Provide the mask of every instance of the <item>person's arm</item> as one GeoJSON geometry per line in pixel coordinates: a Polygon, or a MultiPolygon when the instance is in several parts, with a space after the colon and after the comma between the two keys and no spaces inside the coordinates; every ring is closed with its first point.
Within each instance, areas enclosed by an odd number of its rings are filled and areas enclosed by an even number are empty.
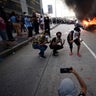
{"type": "Polygon", "coordinates": [[[73,43],[74,41],[72,38],[72,33],[69,33],[69,39],[70,43],[73,43]]]}
{"type": "Polygon", "coordinates": [[[63,46],[65,43],[65,38],[62,43],[63,46]]]}
{"type": "Polygon", "coordinates": [[[71,71],[76,77],[79,82],[79,83],[81,87],[81,90],[85,95],[87,91],[87,87],[84,81],[74,69],[72,67],[72,71],[71,71]]]}

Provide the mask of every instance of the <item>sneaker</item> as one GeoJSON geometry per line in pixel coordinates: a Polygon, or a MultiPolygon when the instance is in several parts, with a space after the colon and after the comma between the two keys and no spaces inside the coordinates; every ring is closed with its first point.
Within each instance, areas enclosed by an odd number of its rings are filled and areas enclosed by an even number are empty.
{"type": "Polygon", "coordinates": [[[44,56],[39,53],[39,56],[43,58],[46,58],[46,56],[44,56]]]}
{"type": "Polygon", "coordinates": [[[41,56],[39,57],[46,58],[46,56],[45,56],[41,56]]]}
{"type": "Polygon", "coordinates": [[[81,57],[81,54],[79,53],[76,54],[78,55],[76,56],[81,57]]]}
{"type": "Polygon", "coordinates": [[[39,53],[39,56],[41,56],[41,53],[39,53]]]}
{"type": "Polygon", "coordinates": [[[57,50],[55,53],[59,53],[57,50]]]}
{"type": "Polygon", "coordinates": [[[54,53],[56,54],[53,53],[53,56],[58,56],[58,54],[54,53]]]}
{"type": "Polygon", "coordinates": [[[70,56],[74,55],[72,54],[74,53],[69,53],[70,56]]]}

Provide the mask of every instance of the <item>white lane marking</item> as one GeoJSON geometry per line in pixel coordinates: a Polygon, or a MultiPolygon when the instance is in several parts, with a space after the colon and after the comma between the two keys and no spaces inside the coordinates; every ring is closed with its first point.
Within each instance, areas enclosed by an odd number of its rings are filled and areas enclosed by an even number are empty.
{"type": "Polygon", "coordinates": [[[82,42],[89,51],[93,56],[96,60],[96,54],[92,51],[90,47],[88,47],[88,46],[83,40],[82,42]]]}

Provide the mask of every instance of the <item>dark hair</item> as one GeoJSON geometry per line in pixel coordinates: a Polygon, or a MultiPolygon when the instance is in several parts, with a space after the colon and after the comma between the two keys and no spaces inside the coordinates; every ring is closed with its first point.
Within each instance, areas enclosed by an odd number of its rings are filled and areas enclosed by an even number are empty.
{"type": "Polygon", "coordinates": [[[80,32],[80,28],[79,27],[75,27],[74,30],[80,32]]]}
{"type": "Polygon", "coordinates": [[[56,35],[61,34],[63,34],[61,32],[57,32],[56,35]]]}
{"type": "Polygon", "coordinates": [[[14,11],[12,11],[10,15],[11,16],[9,17],[14,16],[16,15],[14,11]]]}
{"type": "Polygon", "coordinates": [[[56,42],[56,38],[55,36],[52,40],[52,42],[56,42]]]}

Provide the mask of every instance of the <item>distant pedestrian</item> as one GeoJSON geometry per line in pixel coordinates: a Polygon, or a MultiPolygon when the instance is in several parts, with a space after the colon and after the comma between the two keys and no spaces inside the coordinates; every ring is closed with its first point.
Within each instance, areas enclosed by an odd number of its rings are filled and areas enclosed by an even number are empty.
{"type": "Polygon", "coordinates": [[[7,14],[4,10],[4,8],[0,7],[0,16],[3,18],[6,25],[6,33],[8,41],[15,41],[15,40],[12,33],[12,27],[13,27],[11,22],[9,22],[8,18],[9,20],[9,16],[7,16],[7,14]]]}
{"type": "Polygon", "coordinates": [[[39,17],[37,17],[35,12],[33,12],[32,17],[33,24],[33,28],[35,32],[35,34],[39,34],[39,17]]]}
{"type": "Polygon", "coordinates": [[[44,18],[44,22],[45,26],[44,25],[45,30],[45,34],[46,32],[49,36],[50,37],[51,37],[50,30],[50,20],[48,16],[44,18]]]}
{"type": "Polygon", "coordinates": [[[17,18],[18,14],[17,16],[15,12],[12,12],[10,17],[9,20],[12,24],[13,27],[17,34],[17,36],[22,36],[21,29],[21,25],[17,20],[17,18]]]}
{"type": "Polygon", "coordinates": [[[30,19],[32,19],[27,15],[29,14],[26,14],[24,19],[24,23],[26,27],[28,30],[28,37],[32,37],[33,35],[33,27],[32,23],[30,19]]]}
{"type": "Polygon", "coordinates": [[[4,20],[0,15],[0,35],[3,41],[6,41],[7,40],[6,31],[6,25],[4,20]]]}
{"type": "Polygon", "coordinates": [[[73,55],[73,41],[77,46],[77,55],[80,57],[81,56],[79,50],[80,52],[80,47],[81,43],[80,38],[80,31],[81,31],[79,27],[75,27],[74,30],[70,31],[67,37],[67,39],[70,49],[70,55],[73,55]]]}
{"type": "Polygon", "coordinates": [[[40,27],[43,32],[44,30],[44,18],[41,14],[39,21],[40,27]]]}
{"type": "MultiPolygon", "coordinates": [[[[64,72],[68,73],[73,74],[76,78],[80,86],[76,87],[76,83],[70,78],[68,78],[68,77],[63,79],[60,84],[59,89],[58,87],[58,92],[59,96],[86,96],[87,92],[87,87],[85,82],[74,68],[68,69],[70,68],[66,68],[69,70],[63,70],[62,68],[62,72],[66,71],[64,72]],[[78,87],[80,87],[80,88],[78,91],[78,87]],[[79,93],[77,92],[79,91],[79,93]]],[[[64,67],[64,69],[65,69],[65,68],[64,67]]]]}

